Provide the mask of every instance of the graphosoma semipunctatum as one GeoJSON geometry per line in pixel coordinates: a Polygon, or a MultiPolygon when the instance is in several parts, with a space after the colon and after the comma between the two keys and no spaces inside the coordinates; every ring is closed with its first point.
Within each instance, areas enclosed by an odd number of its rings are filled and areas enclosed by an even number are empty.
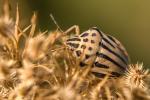
{"type": "Polygon", "coordinates": [[[104,77],[107,73],[110,77],[119,77],[126,69],[129,63],[129,57],[123,45],[115,38],[114,37],[104,33],[97,28],[95,27],[93,27],[88,30],[84,32],[79,35],[69,38],[66,42],[67,47],[71,50],[75,56],[75,57],[80,58],[80,65],[81,67],[91,64],[92,67],[91,72],[96,76],[100,78],[104,77]]]}

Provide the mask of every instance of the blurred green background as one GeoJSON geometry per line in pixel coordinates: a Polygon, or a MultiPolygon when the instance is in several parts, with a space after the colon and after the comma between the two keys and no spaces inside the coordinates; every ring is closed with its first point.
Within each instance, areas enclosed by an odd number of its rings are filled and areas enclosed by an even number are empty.
{"type": "Polygon", "coordinates": [[[150,0],[19,0],[11,0],[12,9],[12,13],[16,12],[15,11],[16,2],[18,2],[21,16],[21,20],[24,26],[28,24],[30,20],[29,19],[33,13],[33,11],[37,11],[38,13],[38,27],[43,31],[47,29],[50,30],[54,30],[57,28],[56,27],[51,19],[49,15],[52,13],[56,20],[63,30],[65,30],[75,24],[79,25],[81,30],[81,32],[93,26],[96,26],[100,28],[103,32],[110,34],[114,36],[123,43],[127,50],[131,58],[132,63],[143,62],[145,67],[150,67],[150,63],[149,60],[150,56],[149,52],[150,46],[150,0]]]}

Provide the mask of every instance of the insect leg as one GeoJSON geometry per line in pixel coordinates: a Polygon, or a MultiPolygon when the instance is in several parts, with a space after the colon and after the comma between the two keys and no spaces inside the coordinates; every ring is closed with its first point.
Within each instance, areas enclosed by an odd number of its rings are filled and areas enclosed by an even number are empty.
{"type": "Polygon", "coordinates": [[[74,25],[68,29],[64,32],[65,35],[69,33],[74,30],[75,30],[75,34],[78,35],[80,34],[80,30],[78,25],[74,25]]]}
{"type": "Polygon", "coordinates": [[[78,25],[74,25],[68,29],[64,32],[62,30],[59,26],[55,19],[54,18],[52,14],[50,14],[50,16],[53,21],[59,30],[64,33],[64,35],[68,34],[69,33],[73,30],[75,30],[76,35],[79,35],[80,34],[80,30],[78,25]]]}

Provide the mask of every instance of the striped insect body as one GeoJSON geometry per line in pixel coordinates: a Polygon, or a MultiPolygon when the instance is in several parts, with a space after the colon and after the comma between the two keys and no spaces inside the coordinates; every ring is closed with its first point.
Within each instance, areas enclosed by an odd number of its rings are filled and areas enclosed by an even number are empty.
{"type": "Polygon", "coordinates": [[[129,61],[129,58],[127,52],[124,47],[117,39],[112,36],[106,34],[100,31],[98,28],[94,27],[93,27],[77,36],[75,36],[71,38],[69,38],[66,42],[67,47],[71,50],[75,56],[75,57],[80,58],[80,66],[82,67],[90,64],[92,67],[92,68],[91,72],[96,76],[100,78],[105,76],[107,74],[111,76],[109,77],[117,77],[121,75],[126,69],[128,65],[129,61]]]}

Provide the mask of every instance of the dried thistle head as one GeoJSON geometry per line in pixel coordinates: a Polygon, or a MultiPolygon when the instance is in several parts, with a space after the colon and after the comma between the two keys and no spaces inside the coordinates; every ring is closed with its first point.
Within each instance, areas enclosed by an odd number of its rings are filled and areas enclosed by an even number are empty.
{"type": "Polygon", "coordinates": [[[45,56],[45,51],[44,50],[45,48],[43,46],[45,38],[45,36],[37,36],[33,38],[30,38],[27,43],[26,48],[23,50],[25,50],[24,54],[25,58],[27,58],[33,61],[35,60],[35,61],[39,59],[44,56],[45,56]]]}
{"type": "Polygon", "coordinates": [[[132,95],[132,100],[150,100],[150,96],[148,92],[147,94],[147,91],[146,91],[141,88],[138,88],[134,89],[131,95],[132,95]]]}
{"type": "Polygon", "coordinates": [[[2,16],[0,19],[0,33],[5,36],[8,36],[14,33],[14,31],[15,27],[13,26],[15,26],[13,21],[11,20],[13,19],[4,19],[2,16]]]}
{"type": "Polygon", "coordinates": [[[15,29],[15,24],[13,20],[12,21],[12,17],[11,19],[9,13],[10,12],[10,8],[9,1],[8,0],[4,0],[3,8],[2,12],[3,10],[3,14],[0,18],[0,34],[6,37],[8,37],[12,36],[13,33],[14,35],[15,29]]]}
{"type": "Polygon", "coordinates": [[[127,71],[124,76],[117,80],[112,78],[112,80],[107,77],[101,80],[95,77],[94,75],[90,74],[90,67],[82,67],[84,68],[79,67],[79,61],[76,61],[75,57],[65,48],[64,43],[65,37],[62,32],[57,31],[46,34],[48,32],[38,32],[35,36],[36,28],[36,23],[37,17],[35,13],[31,20],[31,25],[24,29],[19,29],[19,13],[17,7],[17,16],[15,24],[9,17],[9,12],[8,7],[5,3],[4,14],[0,19],[0,41],[1,39],[0,46],[0,99],[5,100],[43,100],[92,100],[112,100],[110,99],[117,100],[137,100],[140,98],[144,99],[149,100],[148,92],[144,90],[150,90],[146,85],[149,85],[145,79],[150,80],[148,70],[144,70],[142,64],[130,65],[127,71]],[[30,27],[29,33],[26,32],[30,27]]]}
{"type": "Polygon", "coordinates": [[[149,74],[148,76],[149,72],[148,68],[147,70],[145,70],[143,68],[143,64],[137,64],[133,65],[129,65],[129,68],[128,68],[126,73],[125,74],[124,78],[125,80],[124,79],[125,84],[131,88],[131,89],[138,88],[147,89],[146,82],[145,84],[145,79],[148,78],[149,74]]]}
{"type": "Polygon", "coordinates": [[[11,19],[9,14],[10,8],[9,1],[7,0],[2,1],[4,2],[3,7],[3,14],[0,18],[0,33],[4,35],[5,37],[7,35],[8,36],[12,34],[14,34],[15,28],[15,24],[12,19],[11,19]]]}

